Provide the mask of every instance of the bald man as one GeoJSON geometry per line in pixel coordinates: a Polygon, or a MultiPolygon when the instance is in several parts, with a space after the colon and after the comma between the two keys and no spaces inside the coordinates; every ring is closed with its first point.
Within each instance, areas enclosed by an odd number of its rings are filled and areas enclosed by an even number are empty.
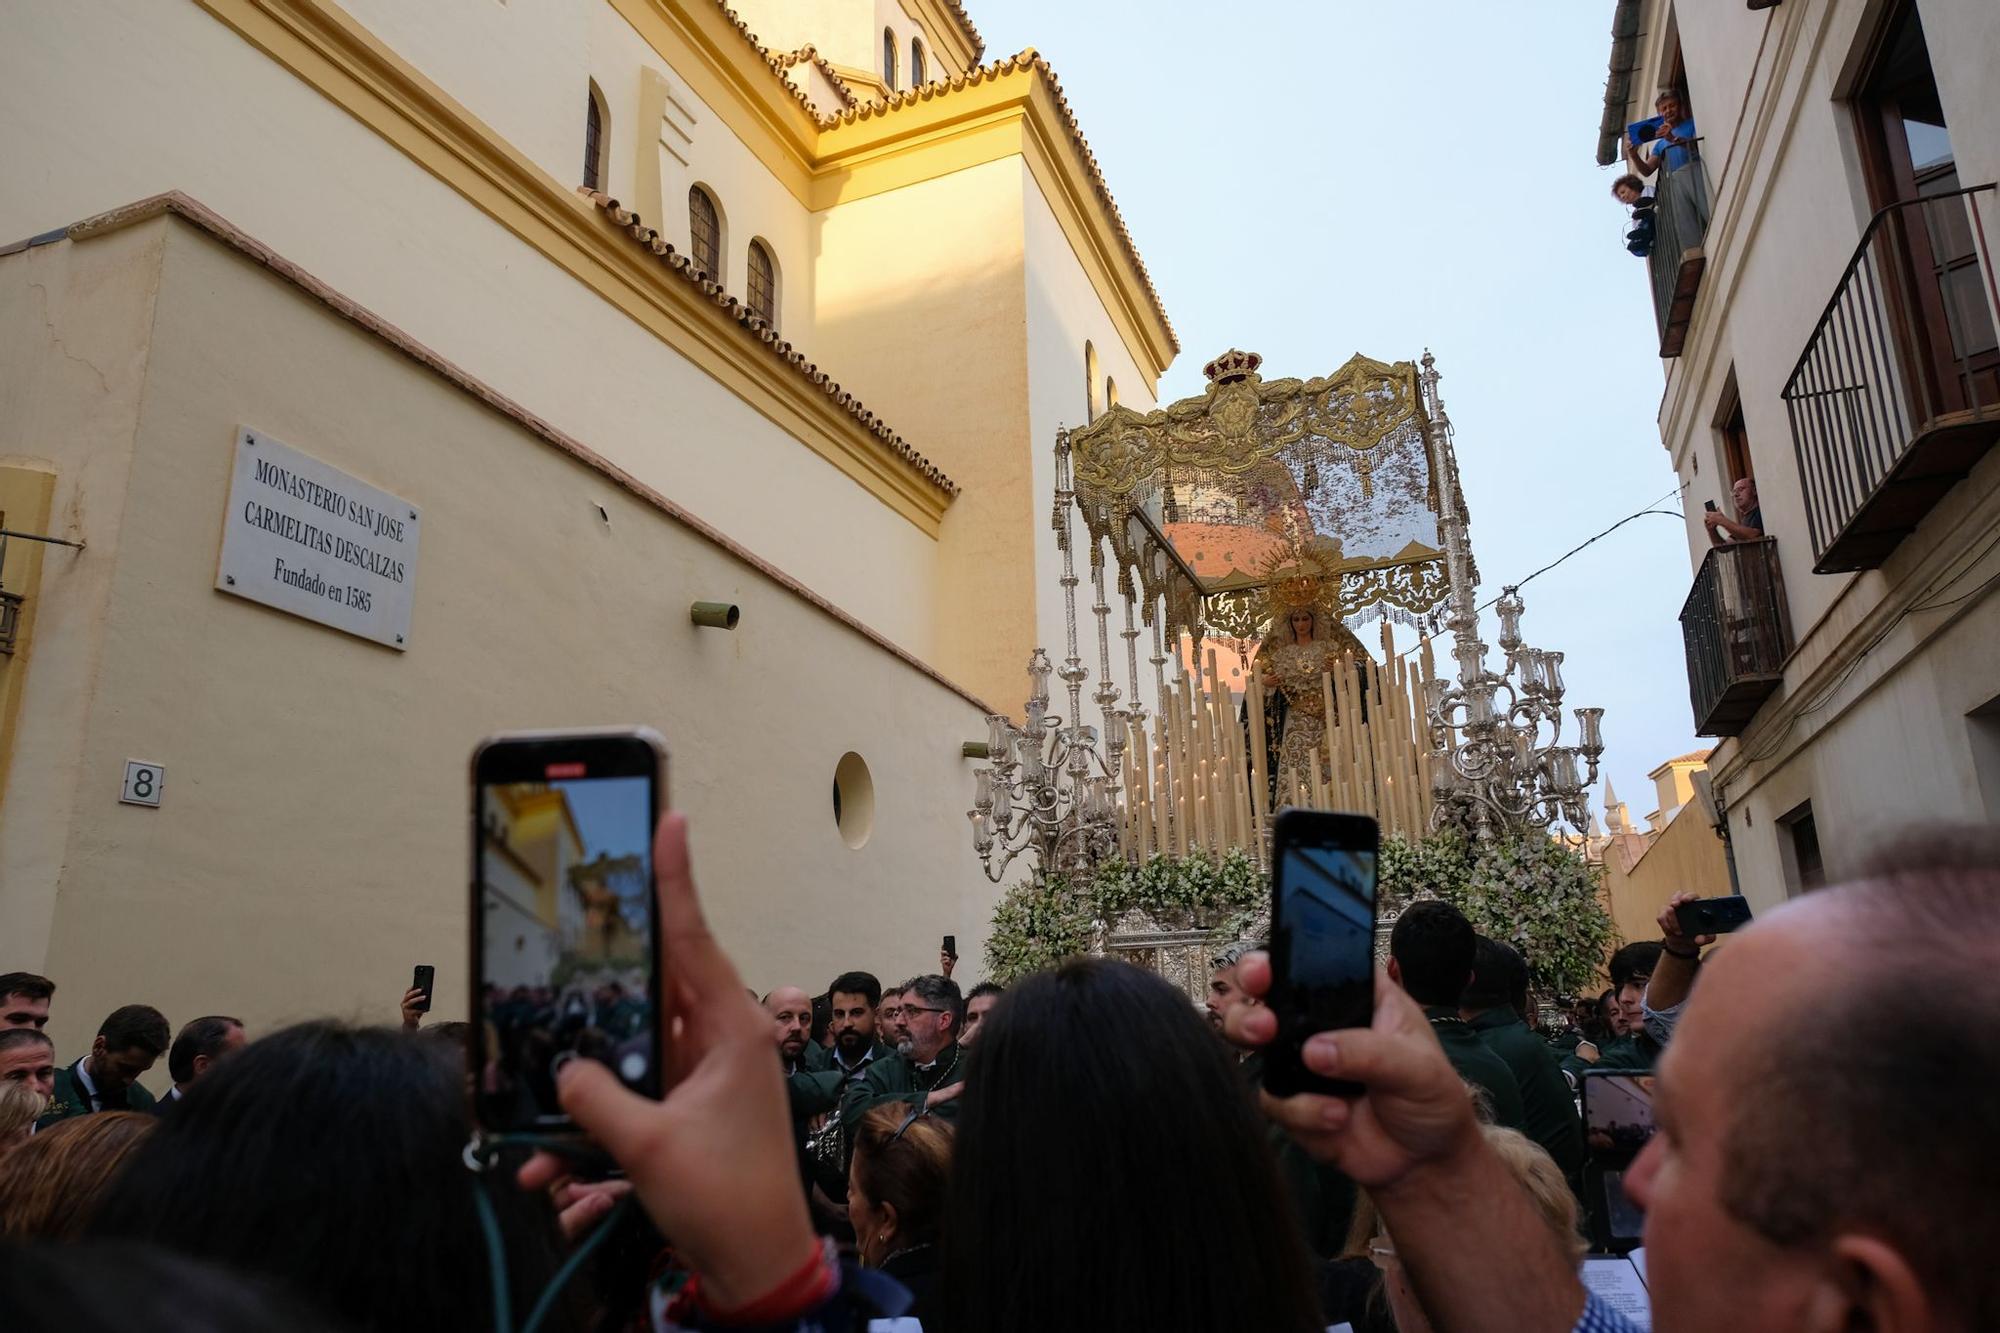
{"type": "MultiPolygon", "coordinates": [[[[1656,1133],[1624,1177],[1626,1193],[1643,1208],[1653,1328],[1660,1333],[1875,1330],[1879,1333],[1959,1333],[2000,1327],[2000,1270],[1989,1253],[2000,1228],[2000,1099],[2000,1030],[1986,1011],[2000,949],[2000,841],[1991,830],[1930,831],[1897,846],[1858,880],[1791,901],[1739,934],[1706,964],[1656,1073],[1656,1133]]],[[[1446,1058],[1416,1005],[1379,978],[1373,1027],[1314,1036],[1304,1048],[1307,1068],[1369,1086],[1355,1101],[1305,1095],[1265,1104],[1316,1157],[1339,1164],[1370,1191],[1395,1242],[1398,1257],[1437,1329],[1574,1329],[1581,1333],[1623,1333],[1634,1326],[1583,1292],[1571,1257],[1536,1226],[1533,1205],[1484,1143],[1446,1058]]],[[[1251,1007],[1231,1016],[1231,1032],[1256,1045],[1276,1031],[1269,1010],[1251,1007]]],[[[1269,985],[1268,962],[1258,956],[1242,966],[1245,988],[1260,996],[1269,985]]]]}
{"type": "Polygon", "coordinates": [[[781,986],[768,993],[762,1001],[773,1022],[775,1041],[787,1075],[826,1068],[826,1051],[810,1041],[812,1018],[812,1000],[801,987],[781,986]]]}

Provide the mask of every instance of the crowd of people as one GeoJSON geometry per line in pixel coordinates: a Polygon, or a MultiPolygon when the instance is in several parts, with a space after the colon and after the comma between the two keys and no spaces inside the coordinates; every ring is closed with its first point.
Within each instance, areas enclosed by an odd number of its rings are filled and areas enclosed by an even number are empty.
{"type": "MultiPolygon", "coordinates": [[[[886,986],[865,970],[752,992],[703,923],[679,816],[668,816],[657,841],[667,1089],[650,1100],[589,1059],[563,1064],[555,1090],[591,1147],[474,1141],[466,1024],[429,1024],[408,995],[401,1029],[314,1021],[259,1035],[220,1015],[182,1025],[135,1004],[108,1015],[89,1049],[61,1063],[44,1032],[57,987],[30,973],[0,974],[0,1302],[10,1328],[91,1333],[140,1318],[174,1328],[948,1330],[1623,1330],[1633,1326],[1579,1280],[1604,1188],[1599,1149],[1618,1148],[1622,1196],[1643,1213],[1652,1324],[1664,1333],[1795,1328],[1923,1333],[2000,1327],[2000,1284],[1981,1252],[2000,1227],[1999,1108],[1980,1092],[2000,1058],[1981,998],[2000,948],[2000,847],[1988,833],[1937,834],[1899,846],[1848,884],[1802,897],[1722,942],[1683,935],[1670,905],[1657,940],[1629,943],[1606,961],[1612,989],[1547,1013],[1528,994],[1528,960],[1439,901],[1415,902],[1394,923],[1371,1027],[1313,1035],[1302,1052],[1311,1071],[1362,1085],[1361,1095],[1273,1097],[1259,1089],[1261,1049],[1275,1037],[1268,959],[1248,944],[1216,957],[1204,1014],[1158,975],[1094,957],[962,994],[951,965],[886,986]],[[1653,1089],[1658,1132],[1646,1140],[1592,1145],[1577,1105],[1604,1072],[1653,1089]],[[137,1082],[164,1055],[172,1089],[155,1102],[137,1082]]],[[[606,992],[591,1007],[616,1028],[621,996],[606,992]]]]}

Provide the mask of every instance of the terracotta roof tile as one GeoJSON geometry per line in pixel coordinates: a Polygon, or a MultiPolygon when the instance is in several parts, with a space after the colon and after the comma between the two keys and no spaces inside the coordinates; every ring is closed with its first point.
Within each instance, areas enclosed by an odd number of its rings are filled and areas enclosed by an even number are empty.
{"type": "MultiPolygon", "coordinates": [[[[1050,65],[1033,48],[948,78],[939,78],[881,99],[862,101],[835,76],[835,80],[850,96],[850,106],[836,113],[821,116],[803,90],[792,84],[785,72],[812,48],[789,54],[772,53],[725,0],[715,0],[720,10],[793,96],[823,129],[865,120],[1024,69],[1038,70],[1047,80],[1071,138],[1082,157],[1095,190],[1108,211],[1119,238],[1134,265],[1175,352],[1180,350],[1179,340],[1135,242],[1110,191],[1099,164],[1050,65]]],[[[974,59],[985,47],[958,0],[944,0],[979,46],[974,59]]]]}
{"type": "Polygon", "coordinates": [[[750,30],[746,22],[723,0],[717,0],[718,7],[724,16],[738,31],[785,86],[804,110],[817,121],[824,120],[805,93],[785,78],[785,72],[795,60],[773,52],[750,30]]]}
{"type": "Polygon", "coordinates": [[[1713,746],[1692,752],[1664,761],[1661,767],[1682,763],[1692,763],[1705,762],[1713,753],[1713,746]]]}
{"type": "Polygon", "coordinates": [[[959,493],[959,486],[870,410],[814,364],[736,297],[730,295],[687,256],[680,253],[636,214],[602,192],[579,186],[577,191],[589,199],[638,244],[652,252],[672,274],[693,285],[775,355],[824,392],[935,487],[953,497],[959,493]]]}
{"type": "Polygon", "coordinates": [[[984,55],[985,42],[964,6],[959,0],[944,0],[944,4],[951,12],[965,33],[970,38],[973,48],[972,60],[976,63],[984,55]]]}
{"type": "Polygon", "coordinates": [[[854,106],[859,99],[830,63],[820,56],[811,43],[794,52],[777,54],[774,58],[781,69],[788,69],[798,64],[810,62],[826,77],[848,106],[854,106]]]}
{"type": "Polygon", "coordinates": [[[1051,66],[1033,48],[964,73],[891,94],[886,100],[879,99],[860,103],[822,121],[823,125],[850,124],[889,114],[912,105],[1024,69],[1038,70],[1047,80],[1071,138],[1083,158],[1095,189],[1110,215],[1122,242],[1177,353],[1180,343],[1143,260],[1105,180],[1100,167],[1051,66]]]}

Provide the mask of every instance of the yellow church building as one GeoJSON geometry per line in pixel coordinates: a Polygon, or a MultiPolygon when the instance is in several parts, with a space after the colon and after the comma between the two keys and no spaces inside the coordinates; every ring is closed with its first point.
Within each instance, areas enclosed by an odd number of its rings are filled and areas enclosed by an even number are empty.
{"type": "Polygon", "coordinates": [[[1049,509],[1055,434],[1118,401],[1145,411],[1178,346],[1158,295],[1052,70],[1033,51],[995,59],[953,0],[116,0],[10,4],[0,48],[0,501],[0,681],[0,966],[52,976],[59,1057],[71,1058],[115,1005],[240,1014],[255,1029],[314,1014],[387,1018],[415,963],[438,966],[439,1018],[464,1012],[469,752],[496,729],[645,722],[669,738],[672,804],[692,814],[698,872],[717,928],[755,986],[821,986],[851,966],[896,978],[930,969],[948,932],[974,972],[997,890],[970,855],[968,742],[1022,701],[1029,651],[1063,638],[1049,509]],[[326,529],[329,496],[370,530],[326,529]],[[694,602],[735,606],[716,626],[694,623],[694,602]]]}

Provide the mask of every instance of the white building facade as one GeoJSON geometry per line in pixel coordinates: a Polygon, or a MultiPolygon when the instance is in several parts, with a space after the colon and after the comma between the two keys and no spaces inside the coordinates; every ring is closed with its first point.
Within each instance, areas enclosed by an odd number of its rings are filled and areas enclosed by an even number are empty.
{"type": "Polygon", "coordinates": [[[1919,820],[1991,820],[2000,810],[2000,468],[1989,449],[2000,432],[2000,301],[1992,247],[2000,240],[2000,105],[1991,88],[2000,60],[2000,7],[1971,0],[1798,0],[1716,3],[1620,0],[1597,158],[1617,164],[1628,126],[1653,115],[1658,92],[1673,91],[1695,122],[1696,161],[1648,180],[1659,199],[1650,266],[1666,384],[1659,408],[1660,434],[1682,481],[1694,578],[1682,617],[1696,730],[1723,739],[1708,763],[1744,893],[1763,905],[1855,871],[1884,837],[1919,820]],[[1716,547],[1703,520],[1708,510],[1760,522],[1716,547]],[[1744,479],[1755,483],[1750,506],[1733,493],[1744,479]],[[1687,190],[1705,201],[1688,224],[1687,190]]]}

